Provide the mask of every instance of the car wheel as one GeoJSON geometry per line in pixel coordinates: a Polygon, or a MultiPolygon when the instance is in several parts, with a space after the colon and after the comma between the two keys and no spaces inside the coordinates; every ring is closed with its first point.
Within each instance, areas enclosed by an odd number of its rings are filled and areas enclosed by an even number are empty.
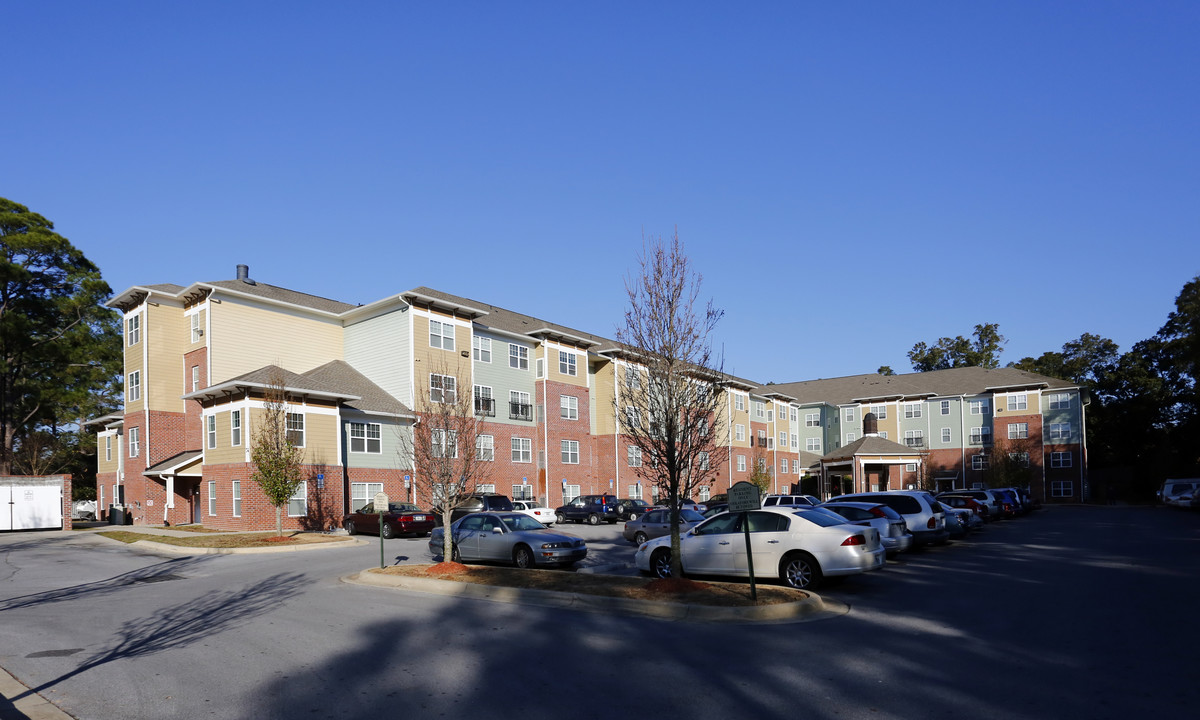
{"type": "Polygon", "coordinates": [[[564,523],[566,522],[566,518],[564,514],[560,512],[556,514],[556,521],[559,523],[564,523]]]}
{"type": "Polygon", "coordinates": [[[389,523],[385,522],[382,525],[380,532],[381,536],[385,539],[390,539],[394,537],[395,533],[392,527],[389,523]]]}
{"type": "Polygon", "coordinates": [[[452,545],[451,556],[451,562],[461,562],[461,558],[459,550],[456,545],[452,545]]]}
{"type": "Polygon", "coordinates": [[[588,514],[587,520],[588,524],[593,525],[598,525],[600,521],[600,517],[595,513],[588,514]]]}
{"type": "Polygon", "coordinates": [[[630,512],[627,517],[627,521],[633,521],[637,519],[639,515],[635,512],[630,512]]]}
{"type": "Polygon", "coordinates": [[[514,550],[514,564],[519,568],[530,568],[535,565],[535,561],[532,552],[528,546],[520,545],[514,550]]]}
{"type": "Polygon", "coordinates": [[[353,521],[346,521],[345,526],[347,533],[352,536],[356,534],[356,530],[355,525],[353,521]]]}
{"type": "Polygon", "coordinates": [[[637,545],[641,545],[648,541],[648,537],[644,532],[638,531],[635,535],[634,540],[637,545]]]}
{"type": "Polygon", "coordinates": [[[667,578],[671,577],[671,555],[669,549],[663,548],[657,550],[652,554],[650,564],[650,571],[653,576],[660,578],[667,578]]]}
{"type": "Polygon", "coordinates": [[[822,577],[819,566],[813,557],[805,553],[796,553],[786,556],[782,561],[780,569],[780,577],[788,586],[799,589],[814,589],[820,584],[822,577]]]}

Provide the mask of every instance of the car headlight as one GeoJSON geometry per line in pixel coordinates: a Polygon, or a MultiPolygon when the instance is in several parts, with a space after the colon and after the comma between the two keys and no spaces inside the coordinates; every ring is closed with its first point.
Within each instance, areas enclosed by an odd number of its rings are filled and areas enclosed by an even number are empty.
{"type": "Polygon", "coordinates": [[[567,547],[568,545],[567,543],[557,542],[552,542],[548,543],[543,543],[541,546],[542,549],[554,549],[558,548],[567,547]]]}

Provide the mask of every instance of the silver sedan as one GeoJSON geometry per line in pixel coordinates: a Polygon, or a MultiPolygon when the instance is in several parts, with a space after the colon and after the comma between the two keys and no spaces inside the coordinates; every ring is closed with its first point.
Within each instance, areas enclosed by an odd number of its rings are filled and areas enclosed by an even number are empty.
{"type": "MultiPolygon", "coordinates": [[[[518,567],[525,568],[541,565],[565,565],[584,559],[587,554],[586,543],[578,537],[549,529],[526,514],[513,513],[475,513],[464,516],[450,526],[452,537],[452,560],[459,562],[479,561],[512,563],[518,567]]],[[[441,557],[443,553],[443,528],[435,528],[428,545],[432,557],[441,557]]]]}
{"type": "MultiPolygon", "coordinates": [[[[640,517],[626,522],[623,531],[623,537],[640,545],[650,539],[670,534],[670,509],[659,508],[648,512],[640,517]]],[[[680,528],[683,532],[705,520],[704,516],[691,510],[683,509],[680,513],[680,528]]]]}

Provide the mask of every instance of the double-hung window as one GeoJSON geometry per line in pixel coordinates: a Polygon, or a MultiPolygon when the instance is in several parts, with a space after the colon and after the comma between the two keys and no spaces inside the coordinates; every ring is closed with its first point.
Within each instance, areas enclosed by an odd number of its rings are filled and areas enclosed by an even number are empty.
{"type": "Polygon", "coordinates": [[[241,435],[242,430],[241,421],[242,414],[240,410],[232,410],[230,416],[231,446],[239,446],[242,444],[241,435]]]}
{"type": "Polygon", "coordinates": [[[1020,411],[1027,410],[1027,394],[1024,393],[1007,395],[1007,409],[1010,411],[1020,411]]]}
{"type": "Polygon", "coordinates": [[[844,411],[844,422],[851,423],[855,421],[855,410],[852,408],[846,408],[844,411]]]}
{"type": "Polygon", "coordinates": [[[1073,497],[1073,481],[1069,480],[1055,480],[1051,482],[1051,497],[1073,497]]]}
{"type": "Polygon", "coordinates": [[[745,441],[745,424],[735,424],[735,441],[745,441]]]}
{"type": "Polygon", "coordinates": [[[437,429],[433,429],[430,436],[431,440],[431,453],[433,457],[440,458],[458,458],[457,439],[457,433],[455,430],[437,429]]]}
{"type": "Polygon", "coordinates": [[[738,455],[736,464],[738,472],[745,472],[747,468],[746,455],[738,455]]]}
{"type": "Polygon", "coordinates": [[[485,363],[491,363],[492,357],[492,340],[489,338],[474,336],[472,341],[474,360],[485,363]]]}
{"type": "Polygon", "coordinates": [[[140,399],[141,391],[141,382],[140,371],[134,371],[128,375],[128,382],[127,397],[129,401],[136,401],[140,399]]]}
{"type": "Polygon", "coordinates": [[[112,436],[105,436],[105,458],[106,462],[112,461],[112,436]]]}
{"type": "Polygon", "coordinates": [[[510,368],[522,370],[528,370],[529,351],[526,347],[514,344],[509,344],[509,360],[510,368]]]}
{"type": "Polygon", "coordinates": [[[361,453],[380,454],[382,450],[381,445],[381,423],[349,423],[350,433],[349,451],[353,453],[361,453]]]}
{"type": "Polygon", "coordinates": [[[811,452],[821,452],[821,438],[811,438],[806,438],[806,451],[811,452]]]}
{"type": "Polygon", "coordinates": [[[949,415],[951,407],[949,400],[942,400],[940,403],[940,415],[949,415]]]}
{"type": "Polygon", "coordinates": [[[296,447],[305,447],[305,416],[301,413],[289,413],[286,413],[286,440],[296,447]]]}
{"type": "Polygon", "coordinates": [[[488,462],[494,461],[494,437],[491,435],[478,435],[476,439],[476,456],[478,460],[488,462]]]}
{"type": "Polygon", "coordinates": [[[1069,452],[1052,452],[1050,458],[1051,462],[1050,464],[1051,468],[1068,468],[1072,467],[1072,454],[1069,452]]]}
{"type": "Polygon", "coordinates": [[[983,453],[978,453],[973,455],[972,456],[972,470],[987,470],[989,467],[989,456],[983,453]]]}
{"type": "Polygon", "coordinates": [[[511,439],[511,460],[515,463],[530,463],[532,460],[531,447],[531,439],[515,437],[511,439]]]}
{"type": "Polygon", "coordinates": [[[200,322],[201,318],[199,312],[195,312],[190,317],[191,343],[198,343],[203,335],[200,322]]]}
{"type": "Polygon", "coordinates": [[[919,448],[924,446],[924,438],[922,430],[906,430],[904,433],[904,437],[905,445],[909,447],[915,447],[919,448]]]}
{"type": "Polygon", "coordinates": [[[495,401],[493,395],[493,389],[489,386],[474,385],[474,408],[475,414],[490,417],[495,417],[495,401]]]}
{"type": "Polygon", "coordinates": [[[216,481],[208,481],[207,485],[208,505],[208,516],[216,516],[216,481]]]}
{"type": "Polygon", "coordinates": [[[207,448],[212,449],[216,447],[217,440],[216,425],[216,415],[208,415],[205,419],[206,424],[207,448]]]}
{"type": "Polygon", "coordinates": [[[359,512],[367,503],[372,502],[375,494],[383,492],[383,483],[352,482],[351,485],[351,506],[352,512],[359,512]]]}
{"type": "Polygon", "coordinates": [[[577,376],[576,354],[574,353],[560,350],[558,354],[559,356],[559,371],[561,375],[573,376],[577,376]]]}
{"type": "Polygon", "coordinates": [[[430,319],[429,324],[429,343],[431,348],[438,348],[451,351],[455,350],[455,329],[453,324],[438,321],[430,319]]]}
{"type": "Polygon", "coordinates": [[[136,427],[133,427],[128,430],[127,440],[129,447],[129,457],[138,457],[140,452],[140,428],[136,427]]]}
{"type": "Polygon", "coordinates": [[[625,371],[625,380],[626,388],[630,390],[638,390],[641,386],[641,372],[639,369],[632,366],[626,366],[625,371]]]}
{"type": "Polygon", "coordinates": [[[530,394],[526,392],[518,391],[510,391],[510,419],[524,420],[528,421],[533,419],[533,415],[530,394]]]}
{"type": "Polygon", "coordinates": [[[1051,423],[1049,426],[1049,439],[1061,441],[1069,441],[1072,435],[1070,423],[1051,423]]]}
{"type": "Polygon", "coordinates": [[[986,399],[976,399],[970,401],[970,415],[986,415],[990,414],[990,400],[986,399]]]}
{"type": "Polygon", "coordinates": [[[1024,439],[1028,438],[1028,423],[1010,423],[1008,426],[1008,439],[1024,439]]]}
{"type": "Polygon", "coordinates": [[[745,402],[746,399],[744,395],[734,393],[734,402],[735,410],[740,411],[745,411],[746,407],[745,402]]]}
{"type": "Polygon", "coordinates": [[[241,480],[234,480],[231,484],[231,492],[232,514],[233,517],[240,517],[242,508],[241,484],[241,480]]]}
{"type": "Polygon", "coordinates": [[[302,517],[308,515],[307,502],[307,481],[302,480],[297,487],[296,491],[289,500],[288,505],[288,517],[302,517]]]}
{"type": "Polygon", "coordinates": [[[562,419],[571,420],[578,420],[578,398],[574,396],[560,395],[560,415],[562,419]]]}
{"type": "Polygon", "coordinates": [[[640,447],[634,446],[627,446],[627,465],[630,467],[640,467],[642,464],[642,451],[640,447]]]}
{"type": "Polygon", "coordinates": [[[986,426],[972,427],[970,430],[969,442],[973,445],[983,445],[991,442],[991,428],[986,426]]]}
{"type": "Polygon", "coordinates": [[[948,443],[952,442],[952,432],[951,428],[941,428],[941,439],[943,443],[948,443]]]}
{"type": "Polygon", "coordinates": [[[1058,409],[1070,409],[1070,394],[1066,393],[1055,393],[1049,395],[1049,408],[1053,410],[1058,409]]]}
{"type": "Polygon", "coordinates": [[[871,407],[871,412],[875,414],[878,420],[882,420],[887,418],[887,405],[875,405],[871,407]]]}
{"type": "Polygon", "coordinates": [[[820,413],[809,413],[805,415],[805,425],[808,427],[819,427],[821,423],[820,422],[820,413]]]}
{"type": "Polygon", "coordinates": [[[904,415],[906,419],[921,418],[922,416],[922,403],[904,403],[904,415]]]}
{"type": "Polygon", "coordinates": [[[457,380],[454,376],[435,374],[430,374],[430,401],[436,403],[444,403],[453,404],[457,402],[456,384],[457,380]]]}
{"type": "Polygon", "coordinates": [[[579,464],[580,460],[579,451],[579,442],[572,440],[562,440],[560,444],[562,464],[579,464]]]}
{"type": "Polygon", "coordinates": [[[140,342],[140,314],[136,314],[127,318],[127,337],[128,345],[132,346],[140,342]]]}

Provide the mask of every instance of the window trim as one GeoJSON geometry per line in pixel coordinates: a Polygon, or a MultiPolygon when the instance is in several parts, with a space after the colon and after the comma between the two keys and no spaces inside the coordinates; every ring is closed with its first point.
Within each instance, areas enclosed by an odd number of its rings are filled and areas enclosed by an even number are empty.
{"type": "Polygon", "coordinates": [[[529,348],[515,343],[509,343],[509,368],[515,369],[528,371],[529,367],[529,348]]]}
{"type": "Polygon", "coordinates": [[[578,401],[578,397],[570,395],[560,395],[560,418],[569,421],[575,421],[579,419],[578,401]]]}
{"type": "Polygon", "coordinates": [[[305,447],[306,435],[306,422],[304,413],[299,413],[287,412],[285,415],[285,438],[292,441],[292,446],[301,448],[305,447]],[[298,433],[300,443],[295,442],[291,437],[298,433]],[[298,418],[298,422],[293,421],[298,418]]]}
{"type": "Polygon", "coordinates": [[[560,441],[561,464],[576,465],[580,464],[580,441],[564,439],[560,441]]]}
{"type": "Polygon", "coordinates": [[[473,359],[477,362],[491,364],[492,360],[492,339],[475,335],[472,337],[472,353],[473,359]],[[486,342],[486,349],[483,347],[486,342]],[[486,360],[484,357],[486,353],[486,360]]]}
{"type": "Polygon", "coordinates": [[[522,464],[530,464],[532,461],[532,440],[529,438],[517,437],[515,436],[510,439],[511,457],[511,462],[522,464]]]}
{"type": "Polygon", "coordinates": [[[241,409],[237,410],[231,410],[230,415],[230,431],[231,447],[239,447],[242,443],[242,434],[241,409]]]}

